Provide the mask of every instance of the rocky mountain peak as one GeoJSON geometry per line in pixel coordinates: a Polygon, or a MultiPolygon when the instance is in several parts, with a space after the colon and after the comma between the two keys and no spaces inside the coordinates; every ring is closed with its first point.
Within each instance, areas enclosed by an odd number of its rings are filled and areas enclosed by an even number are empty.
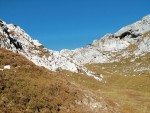
{"type": "Polygon", "coordinates": [[[144,17],[143,16],[142,20],[136,22],[132,24],[122,28],[117,32],[116,31],[115,35],[122,38],[126,36],[127,35],[131,35],[133,39],[134,38],[135,38],[140,35],[141,35],[150,30],[150,15],[148,15],[144,17]]]}
{"type": "Polygon", "coordinates": [[[123,50],[130,46],[132,44],[134,44],[138,42],[142,36],[143,35],[147,32],[150,31],[150,15],[148,15],[144,17],[140,20],[130,25],[124,27],[120,29],[120,30],[113,34],[107,34],[103,36],[103,37],[98,40],[94,40],[92,45],[96,47],[100,47],[102,49],[100,50],[107,51],[118,51],[123,50]]]}

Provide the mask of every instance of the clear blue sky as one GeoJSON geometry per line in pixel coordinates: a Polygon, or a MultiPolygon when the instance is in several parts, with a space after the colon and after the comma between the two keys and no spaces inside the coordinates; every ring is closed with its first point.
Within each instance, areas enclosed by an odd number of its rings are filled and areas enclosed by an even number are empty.
{"type": "Polygon", "coordinates": [[[53,50],[60,50],[64,48],[70,49],[74,49],[80,47],[84,47],[95,39],[99,39],[102,36],[107,33],[114,33],[122,27],[126,25],[130,24],[140,19],[144,16],[150,13],[150,0],[0,0],[0,18],[8,23],[13,23],[20,26],[34,39],[38,39],[46,47],[53,50]]]}

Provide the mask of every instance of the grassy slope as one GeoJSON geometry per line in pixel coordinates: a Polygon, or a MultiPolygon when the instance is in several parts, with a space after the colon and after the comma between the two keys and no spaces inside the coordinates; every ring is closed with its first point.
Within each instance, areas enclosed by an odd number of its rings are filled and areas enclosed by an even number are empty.
{"type": "MultiPolygon", "coordinates": [[[[87,64],[86,67],[90,70],[98,74],[102,74],[104,78],[102,82],[99,82],[90,77],[80,74],[78,74],[77,73],[75,77],[73,73],[72,76],[68,76],[68,79],[79,85],[81,88],[81,86],[93,91],[93,92],[98,93],[103,95],[108,99],[112,100],[114,103],[118,103],[120,107],[119,107],[123,113],[150,113],[150,53],[147,53],[147,54],[139,58],[138,58],[134,61],[131,60],[135,58],[133,56],[129,56],[131,57],[127,59],[122,59],[121,62],[110,63],[98,64],[87,64]]],[[[141,41],[146,37],[150,37],[150,32],[146,32],[143,36],[141,41]]],[[[133,51],[138,47],[134,45],[131,47],[133,48],[129,47],[129,50],[133,51]]]]}
{"type": "MultiPolygon", "coordinates": [[[[73,79],[68,79],[68,76],[65,76],[64,73],[60,73],[52,72],[48,70],[43,67],[39,67],[35,65],[31,62],[29,61],[25,58],[19,55],[6,50],[0,48],[0,68],[2,68],[6,65],[10,65],[12,69],[8,70],[0,71],[0,113],[38,113],[36,112],[45,113],[97,113],[101,112],[102,113],[110,113],[114,112],[119,111],[118,106],[109,99],[102,95],[98,93],[96,93],[91,90],[92,88],[83,87],[79,84],[80,80],[77,83],[73,82],[74,77],[71,78],[73,79]],[[96,106],[97,107],[92,107],[92,106],[96,106]]],[[[89,84],[91,81],[95,82],[95,80],[90,78],[90,79],[84,75],[85,79],[89,79],[90,80],[88,84],[86,86],[93,87],[92,84],[89,84]]],[[[68,72],[72,75],[73,73],[68,72]]],[[[78,74],[76,76],[78,79],[78,74]]]]}
{"type": "Polygon", "coordinates": [[[98,73],[96,74],[101,74],[105,77],[104,78],[102,82],[99,82],[90,77],[80,74],[72,74],[72,76],[68,76],[68,79],[81,86],[88,89],[94,91],[92,92],[98,93],[105,96],[105,98],[106,98],[113,101],[114,103],[118,103],[120,108],[123,113],[149,113],[150,111],[150,70],[141,70],[142,69],[149,67],[150,67],[150,53],[149,53],[145,56],[140,58],[133,62],[130,62],[131,58],[127,59],[123,59],[122,62],[99,64],[87,64],[86,67],[92,71],[98,73]],[[136,70],[140,69],[140,70],[139,72],[133,70],[137,69],[136,70]],[[143,61],[142,62],[142,63],[139,62],[143,61]]]}
{"type": "Polygon", "coordinates": [[[0,69],[5,65],[10,64],[12,69],[0,72],[0,112],[19,112],[32,113],[37,112],[50,113],[67,113],[65,112],[74,113],[97,113],[101,112],[104,113],[114,113],[115,111],[119,111],[122,113],[149,113],[150,109],[150,71],[143,71],[135,72],[134,69],[138,69],[142,67],[148,67],[150,62],[150,54],[148,54],[144,57],[139,58],[134,62],[130,62],[129,63],[130,59],[126,59],[119,63],[98,64],[94,64],[86,65],[89,69],[99,74],[103,74],[104,78],[102,82],[97,81],[91,77],[82,74],[78,74],[65,71],[58,73],[51,72],[42,67],[36,67],[33,63],[22,57],[9,51],[3,50],[5,49],[0,49],[0,69]],[[100,102],[108,103],[103,105],[111,106],[110,110],[103,111],[101,110],[96,111],[92,111],[86,106],[81,106],[75,103],[75,100],[82,102],[83,98],[85,95],[84,93],[90,94],[98,101],[99,98],[103,98],[100,102]],[[139,64],[142,60],[143,63],[139,64]]]}
{"type": "Polygon", "coordinates": [[[73,85],[68,82],[64,77],[65,76],[52,72],[51,72],[44,68],[36,66],[31,62],[17,54],[15,54],[11,52],[0,48],[0,68],[1,68],[5,65],[11,65],[11,69],[9,70],[0,71],[0,113],[2,112],[13,113],[33,113],[37,112],[50,113],[55,113],[59,112],[62,113],[66,113],[66,111],[71,112],[77,112],[81,111],[81,107],[76,104],[74,100],[80,100],[83,96],[83,94],[80,89],[73,85]]]}

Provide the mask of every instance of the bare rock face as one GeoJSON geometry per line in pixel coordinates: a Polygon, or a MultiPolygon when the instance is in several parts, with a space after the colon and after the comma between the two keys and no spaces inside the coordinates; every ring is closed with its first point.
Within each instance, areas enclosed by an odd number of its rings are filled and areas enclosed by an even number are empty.
{"type": "Polygon", "coordinates": [[[132,24],[122,28],[117,32],[113,34],[107,34],[98,40],[94,40],[92,44],[89,45],[85,48],[78,48],[74,50],[70,50],[64,49],[60,51],[53,51],[46,48],[41,44],[40,44],[38,40],[34,40],[22,29],[20,27],[13,24],[6,24],[4,21],[0,20],[0,23],[4,25],[0,27],[0,47],[16,52],[24,56],[36,64],[36,65],[43,66],[53,71],[68,70],[74,72],[83,72],[95,78],[98,77],[84,67],[84,64],[91,63],[104,63],[120,61],[120,59],[129,57],[129,56],[133,55],[138,56],[143,55],[147,52],[150,52],[150,15],[148,15],[143,18],[143,19],[132,24]],[[4,27],[8,27],[8,33],[4,32],[4,27]],[[8,35],[9,32],[9,37],[8,35]]]}
{"type": "Polygon", "coordinates": [[[144,34],[141,39],[139,43],[135,45],[137,45],[136,51],[135,49],[134,53],[136,56],[149,52],[150,52],[150,31],[145,33],[144,34]]]}
{"type": "Polygon", "coordinates": [[[123,34],[128,32],[131,36],[132,34],[134,39],[134,35],[135,37],[143,34],[150,30],[150,15],[147,15],[149,16],[144,16],[146,17],[142,18],[142,20],[136,22],[128,26],[124,27],[114,34],[117,36],[122,36],[123,34]]]}
{"type": "MultiPolygon", "coordinates": [[[[146,52],[149,52],[150,50],[149,46],[150,44],[149,42],[150,36],[148,35],[150,31],[150,15],[146,16],[143,19],[132,24],[122,28],[117,32],[113,34],[106,34],[105,36],[98,40],[94,40],[92,45],[95,47],[99,48],[102,52],[103,53],[105,53],[105,51],[110,52],[110,54],[114,52],[118,53],[117,55],[121,53],[127,53],[123,55],[126,56],[128,56],[130,54],[131,56],[131,51],[132,51],[132,55],[140,55],[146,52]],[[131,48],[132,46],[132,49],[131,48]]],[[[115,62],[117,60],[116,58],[115,62]]]]}
{"type": "Polygon", "coordinates": [[[110,48],[114,49],[114,45],[115,45],[115,49],[118,50],[124,49],[130,45],[131,44],[137,43],[143,34],[144,34],[149,31],[150,31],[150,15],[147,16],[143,18],[143,19],[132,24],[122,28],[117,32],[114,34],[107,34],[99,40],[94,40],[93,44],[94,46],[102,48],[104,50],[111,50],[110,48]],[[110,42],[112,43],[109,43],[110,42]]]}

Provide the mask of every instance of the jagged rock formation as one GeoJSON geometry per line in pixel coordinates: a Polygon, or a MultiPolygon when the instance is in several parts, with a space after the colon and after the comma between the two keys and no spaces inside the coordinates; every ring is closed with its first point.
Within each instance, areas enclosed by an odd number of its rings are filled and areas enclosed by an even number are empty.
{"type": "Polygon", "coordinates": [[[11,24],[6,24],[5,22],[1,21],[0,22],[6,26],[7,26],[11,38],[16,40],[22,46],[22,50],[20,50],[10,43],[10,39],[8,38],[7,34],[3,32],[2,27],[0,30],[0,45],[1,47],[15,52],[16,51],[20,54],[24,56],[36,64],[36,65],[43,66],[49,69],[54,71],[67,70],[74,72],[78,72],[85,73],[88,75],[93,76],[100,81],[103,77],[101,76],[96,75],[83,66],[88,63],[106,63],[118,61],[123,58],[127,58],[130,56],[134,56],[134,59],[140,56],[145,54],[146,52],[150,52],[150,32],[149,34],[150,28],[150,15],[148,15],[141,20],[136,22],[136,23],[124,27],[114,34],[107,34],[103,37],[98,40],[94,40],[92,44],[87,46],[87,48],[79,48],[74,50],[70,50],[64,49],[60,51],[55,51],[49,50],[40,44],[37,40],[33,40],[27,33],[18,26],[11,24]]]}

